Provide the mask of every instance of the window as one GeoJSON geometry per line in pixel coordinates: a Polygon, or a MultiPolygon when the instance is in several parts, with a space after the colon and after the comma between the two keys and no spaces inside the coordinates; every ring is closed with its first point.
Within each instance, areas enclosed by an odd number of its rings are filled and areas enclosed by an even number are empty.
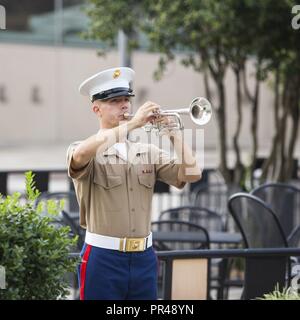
{"type": "Polygon", "coordinates": [[[79,35],[88,28],[88,18],[83,9],[86,4],[85,0],[45,0],[41,1],[33,0],[2,0],[1,3],[6,10],[6,31],[0,33],[0,42],[5,42],[30,43],[52,45],[60,45],[65,44],[70,45],[99,46],[99,41],[85,40],[79,35]]]}

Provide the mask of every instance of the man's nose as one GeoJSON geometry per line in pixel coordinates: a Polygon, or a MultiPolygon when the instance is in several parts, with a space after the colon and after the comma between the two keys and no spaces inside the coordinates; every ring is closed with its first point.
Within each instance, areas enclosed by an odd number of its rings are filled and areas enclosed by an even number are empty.
{"type": "Polygon", "coordinates": [[[126,101],[122,103],[122,110],[128,110],[129,108],[129,103],[130,102],[126,101]]]}

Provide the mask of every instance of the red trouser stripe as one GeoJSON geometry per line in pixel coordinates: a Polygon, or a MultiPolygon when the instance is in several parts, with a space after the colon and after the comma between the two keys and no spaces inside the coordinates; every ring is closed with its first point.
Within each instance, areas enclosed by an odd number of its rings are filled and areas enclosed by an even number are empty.
{"type": "Polygon", "coordinates": [[[87,264],[89,257],[92,245],[87,245],[85,252],[83,256],[81,265],[80,270],[80,300],[84,300],[85,278],[86,280],[86,270],[87,264]]]}

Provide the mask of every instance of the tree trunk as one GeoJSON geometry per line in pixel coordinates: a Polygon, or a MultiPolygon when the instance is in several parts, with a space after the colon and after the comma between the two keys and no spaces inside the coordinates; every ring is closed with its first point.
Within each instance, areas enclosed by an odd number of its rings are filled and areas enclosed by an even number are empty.
{"type": "Polygon", "coordinates": [[[280,87],[280,67],[279,64],[276,68],[275,73],[275,84],[274,91],[275,89],[274,110],[274,115],[275,133],[272,140],[272,145],[270,154],[268,158],[264,163],[262,169],[262,174],[260,178],[260,183],[261,183],[265,182],[270,174],[270,168],[272,163],[276,168],[276,163],[278,148],[279,139],[280,125],[279,113],[280,95],[279,89],[280,87]]]}
{"type": "Polygon", "coordinates": [[[236,163],[234,175],[234,183],[236,184],[240,184],[242,180],[244,168],[241,161],[240,150],[238,142],[241,130],[242,120],[242,104],[241,87],[240,80],[241,70],[240,66],[235,66],[234,71],[236,79],[236,93],[237,121],[237,125],[233,138],[233,145],[236,157],[236,163]]]}
{"type": "Polygon", "coordinates": [[[285,178],[288,180],[292,179],[293,175],[294,163],[294,151],[296,143],[298,133],[299,123],[299,108],[298,105],[296,109],[295,107],[292,119],[292,127],[290,139],[288,149],[287,159],[286,166],[286,170],[285,178]]]}
{"type": "Polygon", "coordinates": [[[254,171],[257,158],[258,142],[257,134],[258,122],[258,108],[259,104],[260,84],[261,80],[260,79],[260,61],[257,62],[256,79],[254,95],[253,96],[251,95],[247,85],[246,75],[246,71],[244,71],[243,78],[244,87],[245,91],[247,97],[251,103],[252,108],[251,109],[251,133],[252,143],[251,162],[250,166],[251,180],[251,187],[253,187],[254,182],[254,178],[253,173],[254,171]]]}
{"type": "Polygon", "coordinates": [[[278,172],[272,177],[276,180],[274,181],[284,182],[285,180],[285,164],[286,166],[285,159],[286,159],[285,154],[286,131],[287,116],[288,116],[289,107],[291,99],[290,97],[291,93],[290,86],[291,83],[289,77],[288,78],[285,74],[285,77],[282,101],[282,109],[283,109],[281,121],[281,128],[279,136],[279,154],[280,164],[278,172]]]}
{"type": "Polygon", "coordinates": [[[282,181],[287,181],[292,178],[294,161],[294,151],[297,138],[299,122],[299,113],[300,91],[300,78],[299,74],[295,74],[293,77],[289,77],[289,95],[288,104],[287,108],[289,112],[288,113],[291,118],[292,126],[289,137],[287,152],[285,155],[285,161],[283,166],[284,168],[281,173],[280,177],[282,181]]]}
{"type": "MultiPolygon", "coordinates": [[[[219,169],[227,183],[231,183],[231,177],[227,162],[227,141],[226,118],[226,100],[224,82],[224,78],[226,67],[226,65],[222,65],[217,57],[218,62],[216,63],[217,67],[216,67],[210,62],[208,53],[207,53],[205,48],[199,48],[199,53],[202,61],[206,62],[208,66],[208,69],[216,85],[218,93],[218,101],[217,105],[214,109],[216,112],[218,126],[218,130],[219,156],[220,156],[219,163],[219,169]]],[[[210,91],[206,93],[210,96],[210,91]]],[[[208,85],[208,78],[207,83],[208,85]]]]}
{"type": "Polygon", "coordinates": [[[226,118],[226,103],[225,90],[224,86],[223,79],[219,79],[217,84],[218,90],[219,101],[219,105],[217,109],[217,114],[219,129],[219,136],[220,158],[220,162],[219,167],[222,174],[223,175],[226,182],[229,183],[231,182],[231,178],[227,162],[227,141],[226,118]]]}
{"type": "Polygon", "coordinates": [[[209,84],[208,73],[208,71],[206,67],[204,70],[204,84],[206,99],[207,97],[208,101],[211,101],[211,92],[209,84]]]}

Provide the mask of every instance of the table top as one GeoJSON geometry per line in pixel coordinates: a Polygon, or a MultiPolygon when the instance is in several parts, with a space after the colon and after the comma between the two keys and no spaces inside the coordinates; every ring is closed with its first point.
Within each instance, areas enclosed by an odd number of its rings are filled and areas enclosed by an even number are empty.
{"type": "MultiPolygon", "coordinates": [[[[153,240],[159,241],[174,242],[202,242],[205,240],[202,232],[198,232],[176,231],[153,231],[153,240]]],[[[224,244],[238,244],[242,242],[242,236],[238,233],[221,232],[215,231],[210,231],[208,232],[211,243],[224,244]]]]}

